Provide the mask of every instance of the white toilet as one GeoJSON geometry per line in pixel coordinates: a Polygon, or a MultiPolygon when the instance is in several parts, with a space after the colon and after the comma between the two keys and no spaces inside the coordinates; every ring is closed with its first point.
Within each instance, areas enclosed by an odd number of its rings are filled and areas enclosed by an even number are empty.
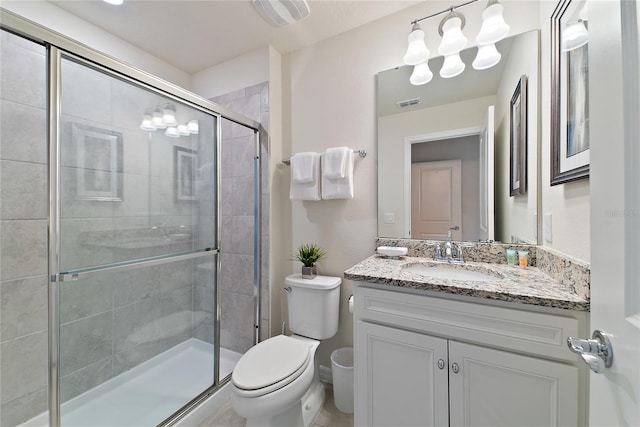
{"type": "Polygon", "coordinates": [[[289,326],[293,336],[279,335],[268,339],[251,348],[241,357],[232,374],[232,404],[235,411],[241,416],[247,419],[247,427],[309,427],[325,401],[324,387],[320,381],[318,363],[314,357],[321,340],[331,338],[338,331],[339,301],[341,277],[317,276],[313,279],[303,279],[299,274],[289,276],[285,280],[285,290],[288,295],[289,326]]]}

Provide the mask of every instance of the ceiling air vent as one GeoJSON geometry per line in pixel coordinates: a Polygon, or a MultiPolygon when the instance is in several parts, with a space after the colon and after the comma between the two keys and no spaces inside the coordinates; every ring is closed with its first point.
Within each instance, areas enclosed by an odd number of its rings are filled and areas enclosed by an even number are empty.
{"type": "Polygon", "coordinates": [[[414,99],[403,100],[405,101],[400,101],[395,104],[397,104],[399,108],[404,108],[422,103],[420,98],[412,98],[414,99]]]}
{"type": "Polygon", "coordinates": [[[306,0],[253,0],[253,5],[262,18],[272,25],[278,27],[284,26],[293,23],[302,19],[309,15],[310,10],[306,0]]]}

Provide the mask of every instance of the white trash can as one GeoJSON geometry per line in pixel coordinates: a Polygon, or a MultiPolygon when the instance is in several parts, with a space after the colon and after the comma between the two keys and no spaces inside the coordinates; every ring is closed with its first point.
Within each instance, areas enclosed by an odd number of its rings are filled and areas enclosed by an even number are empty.
{"type": "Polygon", "coordinates": [[[334,350],[331,355],[332,372],[334,403],[338,410],[345,413],[354,413],[354,371],[353,348],[349,347],[345,347],[334,350]]]}

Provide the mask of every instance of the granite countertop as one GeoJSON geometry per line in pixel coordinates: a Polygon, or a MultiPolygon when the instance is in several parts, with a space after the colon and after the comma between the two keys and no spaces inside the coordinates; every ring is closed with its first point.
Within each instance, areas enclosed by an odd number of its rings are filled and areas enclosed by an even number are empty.
{"type": "Polygon", "coordinates": [[[570,287],[555,280],[536,267],[523,267],[500,264],[469,262],[459,264],[436,261],[430,258],[412,257],[387,258],[379,255],[373,255],[345,271],[344,278],[356,281],[381,284],[396,287],[431,291],[487,299],[580,311],[589,311],[589,300],[580,296],[570,287]],[[421,264],[431,267],[457,268],[485,273],[496,277],[496,279],[487,281],[455,280],[425,276],[408,271],[404,268],[415,264],[421,264]]]}

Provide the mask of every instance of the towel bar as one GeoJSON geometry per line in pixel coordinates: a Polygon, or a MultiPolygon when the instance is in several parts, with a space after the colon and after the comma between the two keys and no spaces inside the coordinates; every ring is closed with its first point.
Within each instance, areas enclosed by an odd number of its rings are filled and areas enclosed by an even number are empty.
{"type": "MultiPolygon", "coordinates": [[[[360,156],[358,157],[365,158],[367,155],[367,151],[362,149],[358,150],[352,150],[360,156]]],[[[290,159],[286,159],[281,162],[286,165],[290,165],[290,159]]]]}

